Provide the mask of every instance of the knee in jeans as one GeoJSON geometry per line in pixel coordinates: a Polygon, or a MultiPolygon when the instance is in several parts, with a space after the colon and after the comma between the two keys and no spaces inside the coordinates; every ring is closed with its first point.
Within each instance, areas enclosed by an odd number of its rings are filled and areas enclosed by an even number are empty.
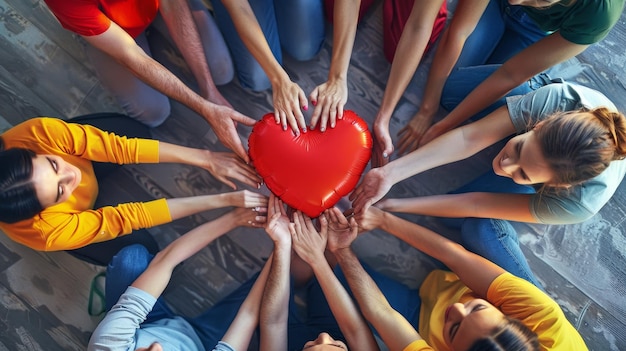
{"type": "Polygon", "coordinates": [[[230,82],[234,77],[234,67],[232,61],[229,57],[224,57],[217,60],[213,60],[211,67],[211,75],[215,85],[219,86],[224,85],[230,82]]]}
{"type": "Polygon", "coordinates": [[[146,265],[149,263],[151,254],[148,251],[143,245],[139,244],[135,244],[124,247],[120,250],[113,258],[108,268],[114,268],[112,267],[120,268],[120,266],[135,265],[146,265]]]}
{"type": "Polygon", "coordinates": [[[163,123],[169,116],[171,112],[171,106],[167,97],[162,95],[162,98],[149,101],[142,105],[137,105],[133,108],[134,112],[128,111],[130,116],[144,124],[150,127],[157,127],[163,123]]]}
{"type": "Polygon", "coordinates": [[[254,71],[245,77],[239,76],[240,84],[244,87],[250,89],[254,91],[262,91],[267,89],[271,87],[271,83],[270,83],[269,79],[262,70],[260,71],[254,71]]]}

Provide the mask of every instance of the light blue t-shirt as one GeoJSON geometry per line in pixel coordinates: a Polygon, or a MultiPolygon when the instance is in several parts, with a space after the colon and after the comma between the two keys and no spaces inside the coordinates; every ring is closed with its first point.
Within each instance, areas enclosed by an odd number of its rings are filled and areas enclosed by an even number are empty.
{"type": "Polygon", "coordinates": [[[129,286],[125,292],[100,323],[91,336],[88,347],[88,351],[133,351],[137,348],[149,346],[156,341],[166,350],[191,351],[206,351],[200,339],[191,325],[183,317],[166,318],[153,322],[141,325],[144,321],[156,302],[155,298],[142,290],[129,286]]]}
{"type": "MultiPolygon", "coordinates": [[[[626,160],[617,160],[611,162],[608,168],[599,175],[579,185],[574,186],[565,191],[548,190],[532,196],[530,207],[531,213],[538,222],[548,224],[566,224],[582,222],[596,214],[610,199],[622,181],[626,173],[626,160]]],[[[584,107],[590,109],[598,107],[604,107],[617,112],[615,105],[605,96],[599,92],[589,88],[569,83],[552,83],[523,96],[507,97],[507,105],[510,116],[518,134],[524,133],[532,129],[535,124],[557,112],[564,111],[576,110],[584,107]]]]}

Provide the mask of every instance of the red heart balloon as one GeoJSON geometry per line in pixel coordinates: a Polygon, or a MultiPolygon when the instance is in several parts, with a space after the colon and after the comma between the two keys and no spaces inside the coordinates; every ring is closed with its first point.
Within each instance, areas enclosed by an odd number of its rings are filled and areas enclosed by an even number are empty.
{"type": "Polygon", "coordinates": [[[275,121],[273,113],[268,113],[254,126],[248,141],[250,157],[255,167],[269,189],[286,203],[292,207],[300,210],[310,217],[317,217],[326,209],[332,207],[344,196],[350,193],[357,184],[371,156],[372,139],[366,123],[352,111],[345,110],[343,119],[338,119],[335,128],[328,128],[323,134],[318,128],[295,136],[289,128],[286,132],[275,121]]]}

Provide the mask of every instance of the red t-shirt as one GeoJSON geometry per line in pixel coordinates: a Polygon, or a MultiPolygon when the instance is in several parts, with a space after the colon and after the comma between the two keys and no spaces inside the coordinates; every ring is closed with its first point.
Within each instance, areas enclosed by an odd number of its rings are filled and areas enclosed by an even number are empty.
{"type": "Polygon", "coordinates": [[[159,5],[159,0],[48,0],[44,0],[50,9],[64,28],[83,36],[90,36],[102,34],[109,28],[111,21],[115,22],[118,25],[134,38],[143,32],[154,19],[156,17],[159,5]]]}

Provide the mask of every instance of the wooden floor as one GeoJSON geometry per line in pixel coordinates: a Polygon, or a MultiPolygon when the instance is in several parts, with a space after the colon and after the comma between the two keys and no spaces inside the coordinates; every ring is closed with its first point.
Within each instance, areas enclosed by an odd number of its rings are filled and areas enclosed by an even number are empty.
{"type": "MultiPolygon", "coordinates": [[[[559,302],[572,322],[579,329],[591,350],[626,350],[626,201],[626,186],[623,182],[611,201],[596,216],[584,223],[565,226],[543,226],[518,224],[520,241],[533,269],[550,294],[559,302]]],[[[26,119],[37,116],[71,117],[85,113],[120,110],[100,85],[84,55],[81,41],[60,27],[40,0],[0,0],[0,130],[4,130],[26,119]]],[[[0,350],[83,350],[99,318],[87,315],[87,302],[91,280],[102,268],[88,265],[64,253],[38,253],[13,242],[0,234],[0,350]]],[[[271,243],[262,230],[238,229],[219,239],[178,269],[166,293],[166,300],[180,313],[193,316],[226,295],[258,270],[271,250],[271,243]]],[[[109,183],[120,191],[108,194],[113,202],[225,192],[227,188],[202,170],[180,165],[139,165],[124,167],[109,183]]],[[[603,91],[622,111],[626,111],[626,87],[623,82],[626,63],[626,15],[622,15],[620,22],[602,43],[594,45],[578,57],[552,69],[550,73],[603,91]]],[[[371,124],[382,96],[390,67],[383,57],[380,11],[379,5],[359,27],[349,73],[349,107],[371,124]]],[[[355,244],[360,257],[382,272],[417,287],[424,276],[438,264],[384,232],[376,231],[362,236],[355,244]]],[[[453,189],[488,169],[495,147],[469,160],[432,170],[395,185],[389,196],[400,197],[440,194],[453,189]]],[[[224,150],[203,118],[174,102],[172,116],[152,134],[160,140],[214,150],[224,150]]],[[[327,76],[332,43],[327,42],[320,54],[310,62],[284,62],[289,74],[308,93],[327,76]]],[[[271,92],[249,92],[234,82],[219,88],[237,110],[256,119],[271,110],[271,92]]],[[[432,55],[427,55],[391,120],[392,136],[401,128],[418,108],[432,55]]],[[[191,228],[224,212],[212,211],[150,229],[163,246],[191,228]]],[[[150,38],[155,56],[190,84],[194,84],[189,71],[180,57],[156,32],[150,38]]],[[[458,234],[444,226],[434,217],[406,216],[412,220],[452,237],[458,234]]],[[[240,134],[244,143],[251,130],[240,127],[240,134]]],[[[348,207],[347,200],[339,204],[348,207]]]]}

